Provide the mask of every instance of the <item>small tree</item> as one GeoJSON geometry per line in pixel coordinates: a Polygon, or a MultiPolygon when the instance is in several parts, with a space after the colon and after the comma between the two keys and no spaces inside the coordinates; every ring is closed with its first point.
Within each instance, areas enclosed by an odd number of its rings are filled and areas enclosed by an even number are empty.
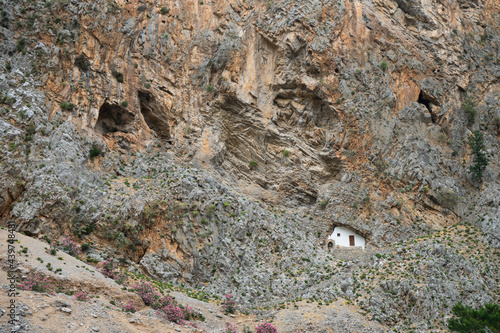
{"type": "Polygon", "coordinates": [[[485,147],[483,134],[477,130],[472,132],[474,133],[468,137],[468,143],[471,148],[473,156],[471,165],[469,167],[469,171],[472,175],[473,180],[478,181],[478,182],[482,181],[483,173],[489,161],[484,151],[485,147]]]}
{"type": "Polygon", "coordinates": [[[477,332],[500,332],[500,305],[491,303],[477,309],[458,303],[452,309],[452,313],[456,316],[448,321],[448,328],[453,331],[462,333],[477,332]]]}
{"type": "Polygon", "coordinates": [[[471,95],[467,95],[465,100],[463,104],[463,108],[467,116],[468,122],[469,124],[473,124],[475,121],[476,110],[475,107],[477,104],[471,95]]]}

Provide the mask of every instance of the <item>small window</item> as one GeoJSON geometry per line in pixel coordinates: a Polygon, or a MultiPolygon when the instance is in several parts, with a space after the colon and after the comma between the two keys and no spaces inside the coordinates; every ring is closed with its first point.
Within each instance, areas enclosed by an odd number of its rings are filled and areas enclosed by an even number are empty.
{"type": "Polygon", "coordinates": [[[342,235],[339,233],[337,233],[337,237],[340,237],[342,235]]]}

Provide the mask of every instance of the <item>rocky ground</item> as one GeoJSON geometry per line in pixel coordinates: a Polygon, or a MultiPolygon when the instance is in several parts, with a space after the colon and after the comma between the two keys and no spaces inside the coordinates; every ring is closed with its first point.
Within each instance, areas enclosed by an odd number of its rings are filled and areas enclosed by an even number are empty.
{"type": "MultiPolygon", "coordinates": [[[[63,0],[43,1],[3,1],[0,13],[0,216],[3,227],[11,220],[19,231],[38,240],[60,241],[69,235],[86,248],[82,258],[93,266],[108,258],[128,273],[151,278],[189,296],[209,295],[214,302],[231,292],[248,322],[271,316],[276,323],[295,318],[308,322],[299,309],[320,305],[324,326],[341,330],[345,316],[334,316],[342,299],[353,307],[352,330],[376,320],[395,331],[430,331],[444,329],[451,307],[458,302],[476,306],[499,301],[500,169],[499,9],[495,1],[318,0],[242,1],[100,1],[63,0]],[[328,250],[324,242],[335,226],[346,226],[366,238],[366,251],[328,250]],[[472,150],[466,139],[474,132],[482,133],[487,164],[480,181],[471,178],[472,150]]],[[[45,265],[63,269],[59,285],[92,287],[95,277],[87,269],[67,270],[52,256],[42,264],[28,255],[25,264],[45,274],[53,274],[45,265]]],[[[120,291],[103,280],[101,288],[120,291]]],[[[124,319],[119,325],[135,326],[124,319]]]]}
{"type": "MultiPolygon", "coordinates": [[[[196,312],[203,315],[204,320],[192,320],[195,327],[164,322],[156,316],[154,310],[145,306],[136,294],[122,290],[122,286],[117,284],[113,280],[102,275],[98,269],[61,251],[55,255],[47,254],[48,244],[16,233],[17,263],[21,281],[35,272],[51,279],[51,290],[42,293],[20,290],[15,297],[19,320],[18,325],[10,325],[7,309],[10,299],[4,291],[0,296],[1,311],[0,328],[6,332],[222,332],[225,322],[232,323],[241,330],[246,326],[252,329],[263,321],[272,321],[280,332],[325,332],[387,332],[387,328],[366,319],[364,314],[344,300],[340,299],[330,304],[320,304],[316,302],[300,301],[293,304],[287,304],[278,309],[260,316],[243,314],[239,312],[233,315],[224,313],[220,304],[198,300],[190,297],[185,293],[173,291],[169,294],[182,304],[193,307],[196,312]],[[132,300],[142,305],[137,313],[122,312],[121,307],[127,300],[132,300]],[[90,297],[89,301],[77,301],[74,294],[82,291],[86,292],[90,297]]],[[[10,283],[7,278],[6,265],[7,230],[0,230],[0,248],[3,254],[0,259],[2,264],[0,283],[5,291],[10,283]]]]}

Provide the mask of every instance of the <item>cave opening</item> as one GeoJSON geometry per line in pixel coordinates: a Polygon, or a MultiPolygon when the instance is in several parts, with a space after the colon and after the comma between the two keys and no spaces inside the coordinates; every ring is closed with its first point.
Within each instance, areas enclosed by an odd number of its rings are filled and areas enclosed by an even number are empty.
{"type": "Polygon", "coordinates": [[[139,91],[138,96],[140,104],[140,110],[143,117],[148,127],[156,133],[160,138],[169,142],[171,137],[170,136],[170,127],[168,121],[167,115],[163,112],[164,108],[159,104],[151,94],[147,92],[139,91]]]}
{"type": "Polygon", "coordinates": [[[105,135],[109,133],[120,132],[131,132],[130,126],[134,119],[134,115],[130,113],[125,109],[118,105],[105,102],[101,107],[99,111],[99,115],[96,124],[95,128],[100,132],[105,135]]]}
{"type": "Polygon", "coordinates": [[[430,113],[432,122],[435,123],[436,123],[436,115],[433,113],[431,105],[432,102],[428,95],[426,94],[425,94],[421,89],[418,97],[417,102],[424,105],[430,113]]]}

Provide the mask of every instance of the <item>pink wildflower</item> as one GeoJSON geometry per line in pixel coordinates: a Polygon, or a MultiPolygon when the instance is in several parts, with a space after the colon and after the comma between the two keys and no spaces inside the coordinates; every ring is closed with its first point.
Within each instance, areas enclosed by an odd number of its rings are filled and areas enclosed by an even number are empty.
{"type": "Polygon", "coordinates": [[[275,326],[269,323],[265,322],[256,327],[256,333],[276,333],[278,332],[275,326]]]}

